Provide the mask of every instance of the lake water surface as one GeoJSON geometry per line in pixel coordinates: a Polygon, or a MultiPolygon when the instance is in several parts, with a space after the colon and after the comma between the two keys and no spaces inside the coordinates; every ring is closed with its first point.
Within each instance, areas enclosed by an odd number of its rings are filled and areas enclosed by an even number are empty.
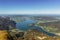
{"type": "Polygon", "coordinates": [[[51,36],[55,36],[55,34],[47,32],[41,28],[36,26],[28,26],[28,24],[35,23],[37,21],[33,20],[27,20],[23,22],[18,22],[16,25],[18,29],[25,31],[31,28],[33,29],[37,29],[38,31],[43,32],[43,33],[48,35],[51,36]]]}

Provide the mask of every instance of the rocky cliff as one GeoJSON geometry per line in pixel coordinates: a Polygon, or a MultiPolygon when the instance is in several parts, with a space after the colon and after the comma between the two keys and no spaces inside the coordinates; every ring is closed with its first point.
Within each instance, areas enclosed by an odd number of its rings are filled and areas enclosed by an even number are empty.
{"type": "Polygon", "coordinates": [[[8,30],[12,28],[16,28],[16,22],[12,20],[11,21],[9,17],[0,16],[0,30],[8,30]]]}

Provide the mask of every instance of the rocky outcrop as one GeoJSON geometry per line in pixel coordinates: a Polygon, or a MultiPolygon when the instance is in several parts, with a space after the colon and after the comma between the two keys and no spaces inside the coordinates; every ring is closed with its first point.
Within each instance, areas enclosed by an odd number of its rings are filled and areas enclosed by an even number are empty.
{"type": "Polygon", "coordinates": [[[11,21],[9,17],[0,16],[0,30],[8,30],[12,28],[16,28],[16,22],[12,20],[11,21]]]}
{"type": "Polygon", "coordinates": [[[9,17],[1,16],[0,17],[0,40],[13,40],[13,38],[10,33],[10,30],[16,28],[16,22],[12,20],[11,21],[9,17]]]}
{"type": "Polygon", "coordinates": [[[60,37],[56,36],[52,37],[53,36],[49,36],[43,33],[38,31],[39,30],[33,29],[26,31],[24,35],[24,40],[60,40],[60,37]]]}

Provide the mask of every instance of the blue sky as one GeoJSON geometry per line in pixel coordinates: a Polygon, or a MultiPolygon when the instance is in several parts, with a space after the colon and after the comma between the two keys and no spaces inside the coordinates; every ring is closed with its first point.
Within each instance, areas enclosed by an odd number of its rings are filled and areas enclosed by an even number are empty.
{"type": "Polygon", "coordinates": [[[7,13],[12,14],[29,14],[27,13],[31,14],[35,14],[33,13],[38,14],[45,14],[43,13],[49,14],[54,13],[52,14],[59,13],[60,13],[60,0],[0,0],[0,13],[5,14],[9,14],[7,13]]]}

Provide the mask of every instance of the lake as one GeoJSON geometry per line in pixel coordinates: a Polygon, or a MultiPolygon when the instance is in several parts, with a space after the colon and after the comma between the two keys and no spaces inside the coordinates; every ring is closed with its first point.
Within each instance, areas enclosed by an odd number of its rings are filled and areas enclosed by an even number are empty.
{"type": "Polygon", "coordinates": [[[36,29],[41,32],[43,32],[43,33],[48,35],[51,36],[55,36],[55,34],[47,32],[41,28],[36,26],[28,26],[28,24],[35,23],[37,21],[33,20],[27,20],[23,22],[18,22],[16,25],[17,28],[24,31],[28,30],[32,28],[32,29],[36,29]]]}

